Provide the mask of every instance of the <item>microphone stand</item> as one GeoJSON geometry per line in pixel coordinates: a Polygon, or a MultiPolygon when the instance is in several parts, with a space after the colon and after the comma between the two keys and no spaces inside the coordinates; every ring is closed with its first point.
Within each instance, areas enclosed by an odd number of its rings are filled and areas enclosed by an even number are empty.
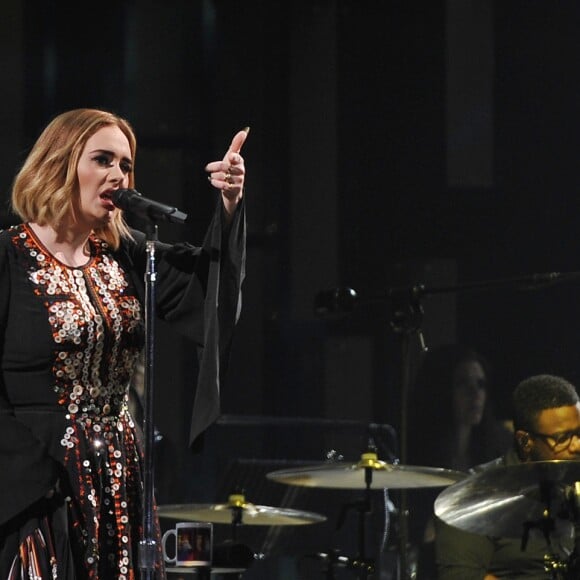
{"type": "Polygon", "coordinates": [[[143,495],[144,501],[142,519],[142,537],[139,544],[139,566],[143,572],[143,580],[151,580],[154,576],[157,548],[154,530],[154,449],[155,433],[153,417],[154,357],[155,350],[154,346],[155,296],[156,276],[155,243],[158,238],[158,224],[148,224],[146,231],[147,235],[146,246],[147,263],[145,277],[145,366],[144,371],[145,393],[145,404],[143,425],[144,437],[144,458],[143,495]]]}
{"type": "MultiPolygon", "coordinates": [[[[421,328],[424,311],[420,299],[420,293],[415,291],[403,292],[393,290],[389,293],[392,300],[392,313],[391,326],[400,338],[401,384],[400,444],[400,458],[403,464],[407,464],[407,421],[408,397],[411,385],[411,371],[410,338],[412,334],[416,334],[423,352],[428,351],[421,328]]],[[[409,514],[407,496],[407,491],[403,487],[400,491],[399,522],[399,552],[398,579],[404,579],[411,578],[408,565],[408,518],[409,514]]]]}
{"type": "Polygon", "coordinates": [[[113,192],[113,203],[119,208],[143,219],[146,236],[146,269],[144,278],[145,286],[145,338],[144,385],[145,389],[143,427],[144,436],[142,534],[138,548],[138,561],[144,580],[152,580],[154,576],[157,548],[154,525],[154,454],[155,430],[153,421],[154,385],[154,341],[155,335],[154,328],[156,299],[155,288],[157,279],[155,245],[158,239],[158,222],[163,221],[184,224],[188,216],[176,208],[147,199],[135,190],[122,189],[113,192]]]}
{"type": "Polygon", "coordinates": [[[145,198],[134,189],[116,189],[111,196],[112,202],[118,208],[144,220],[144,228],[146,235],[146,267],[144,279],[145,287],[145,301],[144,396],[143,429],[144,440],[142,528],[138,549],[138,565],[142,572],[143,580],[151,580],[154,576],[157,548],[154,525],[154,453],[155,431],[153,422],[154,350],[154,328],[156,299],[155,288],[157,275],[156,271],[155,244],[158,239],[158,229],[157,222],[164,221],[184,224],[188,216],[176,208],[145,198]]]}

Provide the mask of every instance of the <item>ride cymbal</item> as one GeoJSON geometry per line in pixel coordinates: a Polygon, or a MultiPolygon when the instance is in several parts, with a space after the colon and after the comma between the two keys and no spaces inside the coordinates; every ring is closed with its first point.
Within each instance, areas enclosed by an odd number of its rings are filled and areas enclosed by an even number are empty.
{"type": "Polygon", "coordinates": [[[553,460],[527,463],[509,466],[498,466],[470,476],[442,491],[437,498],[434,505],[436,515],[447,524],[470,532],[487,535],[520,538],[529,528],[552,524],[558,531],[564,526],[568,528],[572,519],[571,502],[576,482],[580,482],[580,461],[553,460]]]}
{"type": "Polygon", "coordinates": [[[179,504],[158,506],[158,516],[185,521],[190,520],[226,524],[257,525],[267,526],[290,525],[304,525],[324,522],[326,517],[317,513],[292,509],[272,507],[254,504],[246,502],[244,496],[240,494],[230,495],[228,503],[220,504],[179,504]]]}
{"type": "Polygon", "coordinates": [[[442,468],[398,465],[379,461],[375,453],[366,453],[361,456],[361,461],[353,464],[342,462],[325,463],[317,466],[275,471],[268,473],[266,477],[277,482],[291,485],[311,487],[352,489],[415,488],[444,487],[455,483],[467,477],[465,473],[442,468]]]}

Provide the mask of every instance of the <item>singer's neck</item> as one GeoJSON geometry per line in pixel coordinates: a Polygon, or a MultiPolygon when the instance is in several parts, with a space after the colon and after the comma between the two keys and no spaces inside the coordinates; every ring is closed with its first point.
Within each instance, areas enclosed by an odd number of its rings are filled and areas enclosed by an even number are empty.
{"type": "Polygon", "coordinates": [[[28,225],[40,241],[50,253],[50,254],[63,263],[71,267],[80,267],[86,264],[90,257],[90,246],[88,240],[91,232],[76,230],[67,228],[59,229],[58,230],[47,224],[43,226],[33,222],[28,225]]]}

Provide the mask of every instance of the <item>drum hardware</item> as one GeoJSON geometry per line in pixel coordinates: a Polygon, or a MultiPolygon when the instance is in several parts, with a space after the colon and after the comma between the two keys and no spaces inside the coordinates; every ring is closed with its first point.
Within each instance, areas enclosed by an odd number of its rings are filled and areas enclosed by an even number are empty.
{"type": "Polygon", "coordinates": [[[345,505],[339,514],[337,528],[341,527],[349,509],[355,509],[358,514],[358,555],[354,558],[348,558],[343,556],[335,557],[326,553],[327,573],[332,577],[332,569],[337,564],[348,562],[350,569],[356,569],[360,578],[367,579],[375,570],[375,562],[366,556],[366,542],[365,531],[367,514],[371,513],[371,491],[389,488],[412,488],[441,487],[453,484],[465,478],[467,474],[447,469],[413,466],[405,466],[395,463],[389,463],[379,460],[376,451],[370,444],[368,450],[362,454],[360,460],[356,463],[331,461],[320,465],[295,469],[278,470],[267,474],[267,478],[284,484],[311,487],[347,489],[362,489],[364,493],[363,497],[345,505]]]}
{"type": "Polygon", "coordinates": [[[281,470],[267,474],[267,478],[292,485],[327,487],[346,487],[351,488],[354,482],[349,477],[354,471],[356,483],[355,490],[364,486],[364,498],[343,506],[337,522],[337,529],[342,526],[348,509],[356,509],[358,513],[358,555],[353,559],[339,555],[336,551],[323,556],[326,563],[326,579],[334,579],[334,567],[342,562],[357,563],[356,569],[360,574],[359,578],[365,579],[374,572],[374,562],[366,557],[366,539],[365,535],[366,517],[371,510],[370,494],[374,470],[384,470],[383,462],[379,461],[376,453],[369,451],[361,455],[361,459],[357,464],[345,466],[338,462],[331,462],[313,469],[281,470]],[[328,478],[323,477],[329,473],[333,474],[328,478]]]}
{"type": "Polygon", "coordinates": [[[264,559],[265,555],[261,553],[256,553],[244,544],[237,542],[237,531],[242,525],[266,526],[308,525],[326,521],[326,517],[317,513],[285,508],[279,508],[255,504],[247,502],[244,494],[237,492],[229,495],[227,503],[217,504],[183,504],[163,505],[158,507],[158,517],[184,521],[190,520],[232,525],[232,538],[214,546],[212,569],[226,570],[230,573],[245,571],[254,561],[264,559]]]}
{"type": "Polygon", "coordinates": [[[521,538],[522,550],[526,547],[530,531],[538,528],[545,538],[550,552],[544,556],[545,571],[555,580],[564,580],[575,564],[572,558],[565,561],[552,551],[551,537],[556,533],[569,534],[572,527],[578,527],[577,490],[580,486],[580,462],[568,460],[550,460],[494,467],[473,475],[443,490],[435,500],[435,515],[448,524],[473,533],[510,538],[521,538]]]}
{"type": "Polygon", "coordinates": [[[325,575],[326,580],[334,580],[335,576],[334,572],[336,568],[343,568],[356,571],[362,571],[366,574],[373,574],[375,570],[374,562],[371,560],[364,560],[356,558],[352,558],[341,555],[340,550],[333,549],[328,552],[318,552],[314,554],[309,554],[307,557],[318,559],[326,564],[325,575]]]}
{"type": "Polygon", "coordinates": [[[326,521],[326,517],[318,513],[285,508],[280,508],[254,504],[246,501],[244,493],[236,493],[230,495],[227,503],[217,504],[178,504],[159,506],[158,513],[159,517],[181,520],[203,521],[221,524],[231,524],[233,531],[233,539],[236,540],[236,531],[239,526],[244,525],[272,526],[289,525],[308,525],[326,521]]]}
{"type": "Polygon", "coordinates": [[[396,488],[400,489],[417,488],[443,487],[451,485],[466,478],[467,474],[453,470],[433,467],[407,466],[396,463],[387,463],[378,459],[376,453],[372,451],[361,455],[361,460],[355,464],[342,461],[335,461],[302,468],[277,470],[266,474],[267,478],[284,484],[311,487],[346,489],[373,489],[396,488]]]}
{"type": "Polygon", "coordinates": [[[560,460],[551,460],[525,463],[508,466],[497,466],[472,475],[442,491],[435,501],[435,514],[448,524],[470,532],[487,535],[516,538],[521,538],[527,529],[536,526],[547,527],[543,521],[552,518],[554,526],[550,531],[557,531],[563,526],[571,526],[574,512],[570,496],[570,486],[580,479],[580,461],[560,460]]]}
{"type": "Polygon", "coordinates": [[[544,556],[544,569],[550,576],[554,580],[564,580],[569,577],[568,574],[568,563],[562,560],[557,556],[553,554],[548,554],[544,556]]]}
{"type": "Polygon", "coordinates": [[[230,571],[237,571],[241,572],[246,570],[252,565],[254,561],[263,559],[265,555],[255,553],[251,548],[244,544],[238,543],[231,540],[226,541],[215,545],[213,549],[212,568],[224,569],[230,571]]]}

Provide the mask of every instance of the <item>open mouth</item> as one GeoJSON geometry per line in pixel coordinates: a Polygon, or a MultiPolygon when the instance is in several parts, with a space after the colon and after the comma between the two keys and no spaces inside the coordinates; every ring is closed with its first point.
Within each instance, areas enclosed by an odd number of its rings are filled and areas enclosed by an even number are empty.
{"type": "Polygon", "coordinates": [[[112,191],[107,191],[100,194],[100,196],[101,202],[106,209],[110,211],[114,210],[115,206],[112,199],[112,191]]]}

